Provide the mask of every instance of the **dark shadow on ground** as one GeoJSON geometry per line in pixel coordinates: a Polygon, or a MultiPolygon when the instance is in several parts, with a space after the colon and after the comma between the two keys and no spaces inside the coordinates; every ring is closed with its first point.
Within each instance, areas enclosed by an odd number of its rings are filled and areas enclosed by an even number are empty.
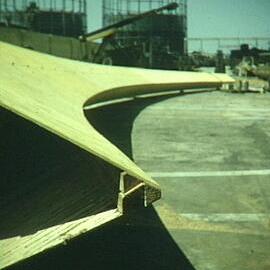
{"type": "Polygon", "coordinates": [[[216,90],[193,90],[195,89],[184,92],[180,91],[172,94],[166,95],[147,97],[141,97],[128,101],[100,107],[94,109],[86,110],[85,114],[88,120],[95,129],[97,130],[126,154],[129,158],[133,159],[132,150],[132,143],[131,134],[134,121],[141,111],[148,106],[155,103],[160,102],[169,98],[181,95],[189,95],[215,91],[216,90]]]}
{"type": "Polygon", "coordinates": [[[39,270],[47,269],[54,270],[72,270],[76,269],[85,270],[93,269],[97,270],[110,269],[124,269],[133,270],[138,269],[159,270],[157,269],[172,270],[180,269],[187,270],[195,270],[183,253],[175,243],[164,226],[153,208],[153,206],[145,209],[141,209],[138,213],[131,213],[124,218],[120,219],[86,235],[69,242],[66,246],[62,246],[18,264],[11,268],[15,270],[26,270],[24,269],[39,270]]]}
{"type": "Polygon", "coordinates": [[[168,97],[177,96],[180,94],[174,94],[174,95],[146,98],[137,98],[133,100],[121,103],[114,104],[93,109],[84,111],[88,120],[93,126],[97,130],[120,149],[129,157],[133,160],[132,149],[132,142],[131,135],[134,121],[141,111],[148,106],[155,103],[168,99],[168,97]]]}

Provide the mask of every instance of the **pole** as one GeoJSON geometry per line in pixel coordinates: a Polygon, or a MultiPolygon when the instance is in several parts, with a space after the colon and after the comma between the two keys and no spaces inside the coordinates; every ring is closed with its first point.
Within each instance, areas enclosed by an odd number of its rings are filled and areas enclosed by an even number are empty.
{"type": "Polygon", "coordinates": [[[64,37],[66,35],[66,31],[65,18],[66,1],[67,0],[63,0],[62,5],[62,25],[63,33],[64,37]]]}

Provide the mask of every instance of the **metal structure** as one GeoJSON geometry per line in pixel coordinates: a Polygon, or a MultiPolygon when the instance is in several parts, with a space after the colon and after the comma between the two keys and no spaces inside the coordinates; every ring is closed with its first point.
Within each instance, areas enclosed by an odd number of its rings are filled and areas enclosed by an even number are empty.
{"type": "Polygon", "coordinates": [[[153,9],[156,9],[169,4],[176,3],[180,6],[174,10],[166,10],[152,16],[123,27],[120,31],[118,31],[114,38],[122,48],[130,49],[129,55],[134,55],[136,60],[133,65],[154,68],[177,69],[177,64],[179,56],[185,55],[187,51],[186,39],[187,33],[187,0],[178,0],[174,1],[170,0],[112,0],[103,0],[103,26],[112,25],[120,21],[153,9]]]}
{"type": "Polygon", "coordinates": [[[21,0],[0,0],[0,25],[13,26],[28,29],[38,32],[47,33],[64,36],[72,36],[76,37],[86,32],[86,0],[21,0]]]}
{"type": "Polygon", "coordinates": [[[214,52],[214,53],[218,50],[223,50],[228,52],[233,49],[238,49],[241,44],[249,44],[250,46],[262,49],[270,49],[270,37],[195,37],[191,38],[187,38],[186,40],[190,46],[189,47],[190,52],[196,50],[194,51],[207,52],[214,52]]]}

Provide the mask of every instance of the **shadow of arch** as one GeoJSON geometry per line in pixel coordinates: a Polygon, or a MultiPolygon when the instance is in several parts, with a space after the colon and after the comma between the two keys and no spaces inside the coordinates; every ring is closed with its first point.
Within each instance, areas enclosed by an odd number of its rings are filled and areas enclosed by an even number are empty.
{"type": "Polygon", "coordinates": [[[147,107],[153,104],[181,95],[193,95],[206,92],[212,92],[217,90],[209,89],[208,90],[202,89],[193,89],[188,91],[174,90],[167,92],[160,92],[160,94],[156,93],[152,95],[148,95],[136,96],[132,98],[121,99],[116,102],[112,101],[98,106],[88,106],[89,102],[85,103],[84,112],[85,116],[91,125],[107,139],[115,145],[131,159],[133,160],[132,143],[131,135],[134,121],[139,114],[147,107]]]}
{"type": "Polygon", "coordinates": [[[95,129],[116,146],[130,158],[133,159],[132,150],[132,145],[131,134],[134,121],[144,108],[152,104],[168,99],[169,97],[178,96],[180,93],[173,93],[175,94],[168,95],[151,97],[130,99],[130,100],[115,104],[113,103],[106,106],[101,106],[96,108],[85,110],[84,112],[87,119],[95,129]]]}

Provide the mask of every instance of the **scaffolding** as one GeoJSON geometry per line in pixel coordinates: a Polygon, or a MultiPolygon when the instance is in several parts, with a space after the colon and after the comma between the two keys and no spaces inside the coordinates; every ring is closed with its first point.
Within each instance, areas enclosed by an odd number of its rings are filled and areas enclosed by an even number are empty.
{"type": "Polygon", "coordinates": [[[180,6],[177,10],[163,11],[164,14],[173,14],[181,16],[182,15],[187,15],[187,0],[103,0],[103,20],[104,26],[117,22],[122,15],[122,20],[128,16],[137,15],[149,10],[156,9],[171,3],[176,3],[180,6]]]}
{"type": "Polygon", "coordinates": [[[171,3],[176,2],[179,6],[176,10],[166,11],[147,18],[125,27],[120,31],[117,34],[115,38],[124,46],[129,46],[132,44],[136,44],[144,42],[147,40],[168,50],[184,55],[187,51],[186,36],[187,38],[187,0],[103,0],[103,26],[107,26],[122,20],[149,10],[156,9],[171,3]]]}
{"type": "Polygon", "coordinates": [[[13,26],[32,30],[37,32],[48,33],[65,36],[78,36],[86,32],[86,0],[0,0],[0,25],[13,26]]]}

